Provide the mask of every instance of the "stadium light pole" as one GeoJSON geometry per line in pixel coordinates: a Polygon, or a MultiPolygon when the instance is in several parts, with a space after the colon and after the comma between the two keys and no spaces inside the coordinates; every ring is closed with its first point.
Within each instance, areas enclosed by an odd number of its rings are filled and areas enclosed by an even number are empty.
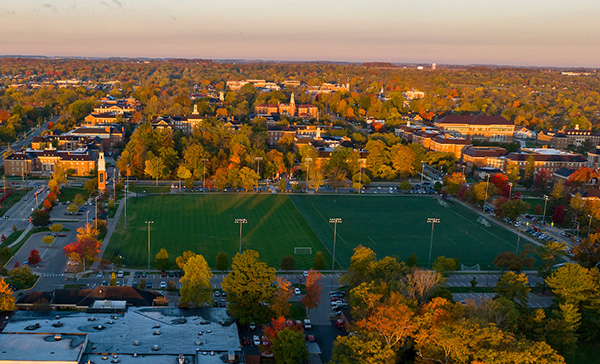
{"type": "Polygon", "coordinates": [[[242,251],[242,226],[247,223],[247,219],[243,218],[239,218],[234,220],[235,223],[240,225],[239,245],[239,252],[241,255],[242,251]]]}
{"type": "Polygon", "coordinates": [[[259,170],[260,161],[264,158],[260,157],[256,157],[254,158],[257,162],[257,182],[256,186],[257,194],[259,191],[259,181],[260,177],[259,170]]]}
{"type": "Polygon", "coordinates": [[[589,223],[587,235],[587,239],[589,242],[590,231],[591,229],[592,215],[588,215],[589,219],[589,223]]]}
{"type": "Polygon", "coordinates": [[[306,191],[308,194],[309,184],[308,186],[309,174],[309,169],[310,163],[313,159],[309,157],[308,156],[305,160],[307,165],[306,178],[306,191]]]}
{"type": "Polygon", "coordinates": [[[98,211],[98,201],[99,197],[97,195],[95,198],[95,229],[97,230],[98,211]]]}
{"type": "Polygon", "coordinates": [[[359,173],[359,189],[358,193],[361,194],[362,192],[362,173],[363,163],[367,162],[366,161],[366,159],[362,158],[358,160],[360,168],[359,173]]]}
{"type": "Polygon", "coordinates": [[[512,182],[508,182],[509,188],[509,201],[511,200],[512,190],[513,184],[512,182]]]}
{"type": "Polygon", "coordinates": [[[546,215],[546,211],[548,199],[548,196],[546,195],[544,195],[545,203],[544,207],[543,220],[543,224],[545,227],[546,223],[545,219],[546,215]]]}
{"type": "Polygon", "coordinates": [[[332,267],[332,273],[335,267],[335,251],[336,245],[337,229],[337,225],[338,223],[342,223],[342,219],[340,218],[330,218],[328,222],[334,224],[334,243],[333,248],[332,267]]]}
{"type": "Polygon", "coordinates": [[[150,270],[150,246],[151,248],[150,241],[150,224],[152,224],[155,222],[153,221],[145,221],[148,227],[148,270],[150,270]]]}
{"type": "Polygon", "coordinates": [[[421,181],[421,186],[423,182],[424,172],[424,161],[421,161],[422,166],[421,181]]]}
{"type": "Polygon", "coordinates": [[[436,223],[440,223],[440,219],[438,218],[428,218],[427,221],[427,223],[431,223],[432,225],[431,237],[430,244],[429,256],[428,265],[428,269],[431,269],[431,265],[432,249],[433,239],[434,227],[436,223]]]}

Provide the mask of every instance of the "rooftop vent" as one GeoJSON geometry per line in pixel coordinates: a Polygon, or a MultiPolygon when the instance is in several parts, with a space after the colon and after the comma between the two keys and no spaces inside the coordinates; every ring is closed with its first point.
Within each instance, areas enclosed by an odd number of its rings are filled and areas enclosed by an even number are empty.
{"type": "Polygon", "coordinates": [[[156,330],[153,335],[160,335],[161,334],[159,330],[156,330]]]}
{"type": "Polygon", "coordinates": [[[54,340],[56,341],[60,341],[62,339],[62,335],[60,334],[55,334],[54,336],[54,340]]]}
{"type": "Polygon", "coordinates": [[[135,353],[134,352],[133,357],[138,357],[138,355],[139,354],[135,353]]]}
{"type": "Polygon", "coordinates": [[[154,345],[152,349],[152,351],[159,351],[160,350],[158,345],[154,345]]]}
{"type": "Polygon", "coordinates": [[[133,345],[135,346],[139,346],[140,345],[139,341],[136,340],[136,342],[135,340],[133,345]]]}

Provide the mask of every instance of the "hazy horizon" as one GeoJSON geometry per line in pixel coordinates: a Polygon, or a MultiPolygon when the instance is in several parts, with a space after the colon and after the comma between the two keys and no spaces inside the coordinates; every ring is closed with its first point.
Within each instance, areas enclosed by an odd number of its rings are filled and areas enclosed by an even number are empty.
{"type": "Polygon", "coordinates": [[[373,2],[359,0],[318,2],[314,0],[294,3],[266,0],[252,4],[234,0],[200,4],[191,0],[180,0],[167,4],[152,0],[107,0],[80,2],[69,0],[58,2],[32,0],[26,3],[1,4],[0,9],[6,18],[0,25],[3,36],[0,42],[2,55],[62,57],[187,58],[222,60],[269,61],[384,62],[413,64],[480,65],[587,68],[600,67],[600,28],[595,22],[600,16],[600,3],[587,0],[567,5],[556,0],[529,2],[510,0],[497,3],[468,0],[452,3],[439,0],[428,0],[403,4],[397,1],[385,0],[373,2]]]}

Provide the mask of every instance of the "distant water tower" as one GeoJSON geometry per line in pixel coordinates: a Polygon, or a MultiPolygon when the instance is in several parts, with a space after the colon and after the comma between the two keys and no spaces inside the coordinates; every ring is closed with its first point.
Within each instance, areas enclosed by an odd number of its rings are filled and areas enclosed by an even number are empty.
{"type": "Polygon", "coordinates": [[[436,70],[437,64],[436,63],[432,63],[431,68],[432,70],[436,70]]]}

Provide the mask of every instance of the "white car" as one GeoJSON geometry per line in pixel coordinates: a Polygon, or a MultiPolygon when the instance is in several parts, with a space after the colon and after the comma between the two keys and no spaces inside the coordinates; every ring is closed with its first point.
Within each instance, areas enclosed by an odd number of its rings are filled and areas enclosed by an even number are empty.
{"type": "Polygon", "coordinates": [[[160,287],[162,289],[166,289],[167,287],[167,285],[165,281],[161,281],[160,284],[159,288],[160,287]]]}
{"type": "Polygon", "coordinates": [[[310,330],[312,328],[312,324],[310,319],[309,318],[305,318],[307,319],[304,319],[304,329],[306,330],[310,330]]]}
{"type": "Polygon", "coordinates": [[[304,271],[303,274],[304,277],[308,277],[308,271],[304,271]]]}
{"type": "Polygon", "coordinates": [[[259,337],[258,335],[254,335],[253,338],[253,344],[256,346],[260,345],[261,342],[259,337]]]}
{"type": "Polygon", "coordinates": [[[295,288],[294,291],[295,294],[297,295],[301,295],[301,290],[299,288],[295,288]]]}
{"type": "Polygon", "coordinates": [[[123,278],[124,276],[124,272],[122,271],[118,271],[117,276],[117,278],[123,278]]]}

